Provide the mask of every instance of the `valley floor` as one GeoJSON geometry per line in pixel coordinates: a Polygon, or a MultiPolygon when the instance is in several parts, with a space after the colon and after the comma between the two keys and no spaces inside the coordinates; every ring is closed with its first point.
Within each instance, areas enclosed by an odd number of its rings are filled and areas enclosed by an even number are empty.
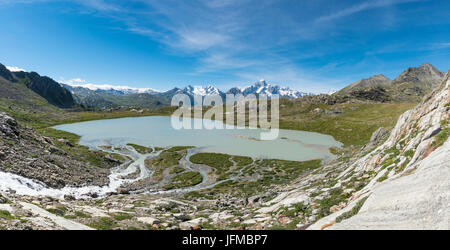
{"type": "Polygon", "coordinates": [[[412,221],[423,220],[424,228],[449,229],[449,146],[449,79],[418,106],[401,115],[395,127],[389,131],[396,123],[391,120],[411,106],[405,105],[365,104],[361,105],[327,106],[313,104],[291,103],[305,108],[297,114],[293,111],[285,115],[283,124],[289,128],[304,129],[311,126],[320,132],[327,131],[347,144],[341,149],[332,149],[337,157],[326,162],[319,160],[300,162],[251,158],[221,154],[201,153],[190,147],[152,148],[131,144],[121,148],[107,145],[94,151],[77,144],[79,137],[72,134],[47,128],[44,123],[36,120],[27,124],[34,125],[33,129],[4,114],[1,115],[1,171],[9,173],[8,179],[24,183],[18,176],[25,176],[37,181],[26,185],[43,190],[62,190],[68,186],[73,186],[70,192],[53,195],[32,195],[2,187],[0,193],[0,229],[7,229],[315,229],[420,228],[420,225],[414,226],[412,221]],[[105,189],[91,188],[108,185],[105,189]],[[415,191],[413,196],[403,192],[415,191]],[[405,219],[405,214],[410,215],[409,221],[405,219]],[[370,109],[369,115],[362,115],[370,109]],[[324,112],[332,110],[341,112],[324,112]]]}

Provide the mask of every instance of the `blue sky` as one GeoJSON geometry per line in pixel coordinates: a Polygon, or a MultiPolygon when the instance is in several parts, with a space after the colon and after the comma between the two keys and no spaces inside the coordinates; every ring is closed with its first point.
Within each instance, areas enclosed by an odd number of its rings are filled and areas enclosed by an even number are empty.
{"type": "Polygon", "coordinates": [[[262,79],[303,91],[314,92],[326,92],[333,89],[339,89],[356,80],[380,73],[392,78],[408,67],[430,62],[443,72],[450,68],[450,1],[426,0],[398,0],[346,1],[316,0],[312,1],[288,0],[191,0],[187,1],[151,0],[0,0],[0,20],[2,24],[0,44],[0,63],[47,75],[59,81],[80,81],[93,84],[125,85],[166,90],[176,86],[212,84],[224,90],[233,86],[245,86],[262,79]]]}

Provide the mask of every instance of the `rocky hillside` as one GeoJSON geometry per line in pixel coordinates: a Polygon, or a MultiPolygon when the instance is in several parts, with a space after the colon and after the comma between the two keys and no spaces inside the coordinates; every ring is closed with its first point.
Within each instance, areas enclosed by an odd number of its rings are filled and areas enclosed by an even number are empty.
{"type": "Polygon", "coordinates": [[[338,95],[348,95],[354,91],[368,89],[376,87],[386,87],[391,85],[392,82],[393,81],[382,74],[379,74],[366,79],[362,79],[355,82],[349,85],[336,93],[338,95]]]}
{"type": "Polygon", "coordinates": [[[363,175],[370,172],[373,177],[368,185],[353,195],[345,208],[315,223],[312,229],[327,228],[329,225],[331,229],[450,229],[450,142],[448,138],[450,134],[450,94],[449,90],[450,80],[448,74],[444,82],[431,94],[426,97],[420,105],[402,115],[386,142],[365,156],[358,160],[339,175],[342,186],[354,176],[363,175]],[[360,209],[358,214],[348,219],[341,220],[348,217],[355,206],[363,199],[367,199],[360,209]],[[336,221],[342,222],[335,225],[336,221]]]}
{"type": "Polygon", "coordinates": [[[445,75],[445,74],[441,72],[432,65],[428,63],[426,63],[418,67],[413,67],[409,68],[400,74],[397,78],[393,80],[391,87],[387,88],[387,90],[391,95],[393,100],[401,102],[420,102],[425,95],[429,93],[439,85],[442,81],[445,75]]]}
{"type": "Polygon", "coordinates": [[[65,109],[74,108],[76,104],[71,93],[61,86],[51,78],[45,76],[41,76],[37,73],[33,72],[10,72],[4,65],[0,64],[0,77],[3,81],[7,81],[14,84],[23,84],[34,92],[48,101],[48,103],[57,107],[65,109]]]}
{"type": "Polygon", "coordinates": [[[75,144],[66,139],[56,137],[52,138],[41,136],[29,127],[20,125],[16,120],[4,113],[0,113],[0,172],[12,173],[45,183],[48,187],[59,188],[67,186],[104,185],[109,182],[108,177],[110,167],[117,166],[120,162],[111,158],[105,158],[105,155],[99,152],[90,151],[75,144]]]}
{"type": "Polygon", "coordinates": [[[166,99],[157,95],[153,92],[149,93],[146,92],[142,93],[126,92],[98,90],[93,90],[83,87],[76,87],[64,84],[62,84],[63,87],[71,92],[75,99],[76,103],[80,104],[87,108],[96,110],[115,109],[123,107],[130,108],[135,108],[154,109],[160,107],[169,106],[170,102],[166,99]]]}
{"type": "Polygon", "coordinates": [[[354,149],[350,152],[336,151],[341,155],[338,159],[331,161],[322,168],[305,177],[298,179],[297,183],[283,188],[275,199],[262,203],[254,218],[269,218],[277,220],[281,228],[292,223],[298,223],[295,228],[306,229],[450,229],[450,163],[450,123],[450,80],[448,74],[444,81],[415,108],[404,113],[398,120],[397,124],[390,134],[382,127],[374,133],[370,142],[361,151],[354,149]]]}
{"type": "Polygon", "coordinates": [[[421,101],[424,96],[428,94],[442,82],[445,74],[441,72],[428,62],[418,67],[411,67],[404,71],[396,78],[392,80],[380,74],[369,78],[360,80],[349,85],[348,86],[332,95],[340,101],[348,101],[353,99],[360,100],[364,100],[380,102],[390,102],[413,103],[417,103],[421,101]]]}
{"type": "Polygon", "coordinates": [[[61,86],[51,78],[45,76],[41,76],[35,72],[13,72],[18,81],[24,83],[27,87],[35,92],[47,100],[51,104],[60,108],[66,109],[75,107],[76,104],[71,93],[61,86]]]}
{"type": "Polygon", "coordinates": [[[0,64],[0,77],[3,77],[5,80],[12,81],[14,78],[12,74],[4,65],[0,64]]]}
{"type": "Polygon", "coordinates": [[[448,75],[444,82],[432,93],[426,97],[420,105],[402,115],[389,137],[384,143],[345,168],[337,177],[337,186],[346,186],[356,180],[364,180],[367,184],[360,190],[352,194],[347,202],[333,208],[334,213],[316,222],[310,229],[450,229],[450,212],[448,204],[450,204],[450,142],[448,138],[450,134],[450,94],[449,89],[450,81],[448,75]]]}

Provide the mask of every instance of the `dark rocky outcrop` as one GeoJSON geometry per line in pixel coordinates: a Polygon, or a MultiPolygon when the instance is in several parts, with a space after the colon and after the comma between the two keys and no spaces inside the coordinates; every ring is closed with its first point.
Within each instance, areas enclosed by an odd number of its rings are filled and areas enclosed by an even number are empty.
{"type": "Polygon", "coordinates": [[[50,78],[45,76],[41,76],[35,72],[13,72],[14,76],[24,83],[27,87],[47,100],[51,104],[60,108],[68,109],[69,108],[73,108],[76,104],[72,95],[68,90],[64,88],[57,82],[50,78]]]}
{"type": "Polygon", "coordinates": [[[13,80],[13,76],[12,74],[4,65],[0,64],[0,77],[4,77],[3,78],[10,81],[13,80]]]}
{"type": "Polygon", "coordinates": [[[387,102],[391,100],[391,98],[385,88],[384,88],[380,86],[376,86],[368,89],[352,91],[349,96],[359,99],[374,101],[379,102],[387,102]]]}

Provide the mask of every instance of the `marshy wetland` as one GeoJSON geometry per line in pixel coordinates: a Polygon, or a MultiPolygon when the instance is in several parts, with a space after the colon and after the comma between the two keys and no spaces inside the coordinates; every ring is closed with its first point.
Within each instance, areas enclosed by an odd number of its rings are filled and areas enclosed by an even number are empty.
{"type": "MultiPolygon", "coordinates": [[[[287,130],[280,130],[277,140],[267,141],[259,140],[259,134],[264,131],[260,129],[241,129],[236,127],[232,129],[186,129],[178,130],[171,127],[170,117],[162,116],[152,116],[150,117],[126,118],[85,122],[55,126],[54,128],[81,136],[79,143],[90,148],[124,156],[130,160],[115,169],[115,174],[120,173],[120,178],[111,179],[109,186],[120,187],[123,193],[124,187],[128,192],[166,194],[183,194],[187,196],[199,196],[206,190],[211,193],[227,186],[234,186],[237,190],[229,190],[233,195],[244,196],[264,191],[274,184],[285,184],[299,176],[305,171],[319,167],[322,161],[334,157],[329,151],[330,147],[339,148],[342,144],[334,140],[332,136],[311,132],[287,130]]],[[[108,189],[99,195],[103,195],[114,190],[108,189]]],[[[204,122],[211,122],[220,123],[219,121],[204,120],[204,122]]]]}

